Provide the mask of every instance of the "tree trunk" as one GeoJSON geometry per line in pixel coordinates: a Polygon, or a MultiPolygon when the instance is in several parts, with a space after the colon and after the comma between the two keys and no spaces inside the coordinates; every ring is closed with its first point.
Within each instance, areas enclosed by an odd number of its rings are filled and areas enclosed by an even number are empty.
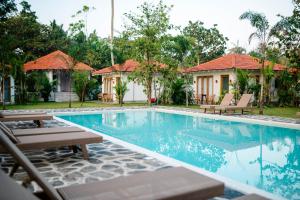
{"type": "Polygon", "coordinates": [[[147,85],[147,93],[148,105],[151,106],[151,101],[152,87],[152,78],[148,80],[147,85]]]}
{"type": "Polygon", "coordinates": [[[261,82],[260,98],[259,114],[262,115],[263,115],[264,103],[264,99],[265,97],[264,93],[265,79],[263,71],[264,71],[265,60],[263,57],[262,61],[261,74],[262,81],[261,82]]]}
{"type": "Polygon", "coordinates": [[[114,65],[114,60],[113,49],[113,45],[114,29],[114,0],[111,0],[111,39],[110,37],[111,41],[111,46],[110,44],[111,50],[111,64],[114,65]]]}
{"type": "Polygon", "coordinates": [[[71,100],[72,90],[72,74],[70,70],[70,80],[69,93],[69,108],[73,107],[72,106],[72,102],[71,104],[72,98],[71,100]]]}
{"type": "Polygon", "coordinates": [[[5,110],[6,109],[5,104],[5,79],[3,75],[2,80],[2,110],[5,110]]]}
{"type": "Polygon", "coordinates": [[[188,95],[188,75],[186,74],[185,80],[186,84],[185,82],[185,88],[186,102],[186,106],[187,108],[189,104],[188,95]]]}

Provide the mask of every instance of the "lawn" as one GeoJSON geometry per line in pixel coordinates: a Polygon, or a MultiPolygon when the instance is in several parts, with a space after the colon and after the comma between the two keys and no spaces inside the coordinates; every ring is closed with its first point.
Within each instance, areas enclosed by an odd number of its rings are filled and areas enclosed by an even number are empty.
{"type": "MultiPolygon", "coordinates": [[[[298,107],[265,107],[264,111],[264,115],[275,116],[284,117],[293,118],[297,118],[296,113],[299,112],[300,112],[300,108],[298,107]]],[[[194,109],[199,109],[200,106],[198,105],[191,105],[187,108],[194,109]]],[[[260,113],[258,108],[254,108],[251,113],[256,114],[260,113]]],[[[183,105],[173,105],[171,106],[178,107],[186,107],[183,105]]]]}
{"type": "MultiPolygon", "coordinates": [[[[57,109],[68,108],[68,102],[40,102],[38,103],[22,105],[7,105],[6,108],[10,110],[27,109],[57,109]]],[[[296,112],[300,112],[300,108],[294,107],[267,107],[263,110],[265,115],[276,116],[294,118],[296,118],[296,112]]],[[[96,107],[100,108],[103,107],[118,107],[119,105],[120,104],[102,103],[95,101],[91,101],[93,102],[84,102],[82,105],[81,102],[72,102],[72,108],[96,107]]],[[[145,103],[130,102],[132,103],[127,103],[122,106],[144,106],[148,105],[144,102],[145,103]]],[[[199,105],[191,105],[187,108],[195,109],[199,109],[199,105]]],[[[186,106],[182,105],[169,105],[167,106],[180,107],[184,108],[186,106]]],[[[258,109],[256,108],[251,112],[254,114],[258,114],[258,109]]]]}
{"type": "MultiPolygon", "coordinates": [[[[39,103],[20,105],[8,105],[7,104],[6,109],[10,110],[29,109],[56,109],[69,108],[69,106],[68,102],[37,102],[39,103]]],[[[80,102],[72,102],[72,108],[77,108],[96,107],[115,107],[120,106],[119,104],[101,103],[96,101],[92,101],[90,102],[84,102],[83,104],[80,102]]],[[[140,103],[135,102],[131,103],[127,103],[122,106],[144,106],[147,104],[145,103],[140,103]]]]}

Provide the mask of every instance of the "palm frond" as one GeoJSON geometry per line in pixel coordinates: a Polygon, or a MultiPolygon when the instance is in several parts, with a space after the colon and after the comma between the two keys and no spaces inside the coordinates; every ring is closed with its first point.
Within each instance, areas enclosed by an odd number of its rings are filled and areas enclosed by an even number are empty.
{"type": "Polygon", "coordinates": [[[252,32],[254,33],[251,33],[248,39],[249,43],[249,45],[254,38],[255,38],[259,39],[260,37],[258,33],[256,32],[252,32]]]}
{"type": "Polygon", "coordinates": [[[240,17],[241,20],[248,19],[253,27],[257,28],[260,32],[264,32],[263,31],[268,29],[269,28],[269,24],[267,19],[265,15],[263,14],[251,11],[245,11],[240,17]]]}

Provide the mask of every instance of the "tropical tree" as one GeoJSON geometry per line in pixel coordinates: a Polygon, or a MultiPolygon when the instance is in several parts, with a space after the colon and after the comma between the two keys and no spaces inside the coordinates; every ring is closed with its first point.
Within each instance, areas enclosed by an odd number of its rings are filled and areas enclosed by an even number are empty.
{"type": "Polygon", "coordinates": [[[256,28],[256,31],[249,35],[249,44],[255,38],[259,40],[259,50],[261,54],[261,60],[260,58],[261,67],[261,71],[260,76],[261,74],[261,83],[260,100],[259,113],[263,115],[263,111],[265,96],[265,90],[264,92],[265,85],[265,81],[264,72],[266,57],[266,51],[270,41],[271,36],[269,23],[265,15],[263,14],[251,11],[248,11],[244,13],[240,16],[241,21],[246,19],[249,20],[251,25],[255,28],[256,28]]]}
{"type": "Polygon", "coordinates": [[[239,41],[238,40],[236,44],[234,44],[234,46],[230,49],[228,51],[229,53],[234,54],[245,54],[246,53],[246,49],[242,47],[239,45],[239,41]]]}
{"type": "Polygon", "coordinates": [[[269,105],[271,98],[270,89],[271,81],[275,74],[274,70],[273,69],[274,63],[270,63],[272,64],[267,65],[264,69],[263,73],[265,78],[265,84],[266,100],[269,105]]]}
{"type": "Polygon", "coordinates": [[[131,76],[131,79],[135,80],[142,84],[145,88],[145,93],[147,94],[148,104],[151,105],[151,97],[153,80],[155,75],[161,69],[161,64],[157,62],[161,59],[162,44],[167,35],[167,31],[172,27],[169,22],[169,16],[168,14],[171,8],[163,4],[163,1],[158,1],[160,2],[156,5],[146,2],[141,5],[138,9],[141,13],[129,13],[125,14],[129,22],[130,23],[126,25],[126,29],[131,40],[133,40],[132,47],[135,51],[134,55],[135,59],[139,61],[140,65],[137,70],[134,71],[131,76]]]}
{"type": "Polygon", "coordinates": [[[199,65],[201,63],[211,60],[224,54],[225,52],[226,46],[226,42],[228,39],[221,34],[217,28],[217,27],[216,23],[212,28],[206,28],[204,27],[204,23],[200,21],[196,21],[196,22],[189,21],[189,24],[184,28],[183,29],[183,34],[188,37],[192,40],[191,63],[191,64],[195,64],[199,65]]]}
{"type": "Polygon", "coordinates": [[[88,87],[90,80],[89,75],[90,77],[90,72],[86,71],[75,71],[72,75],[72,79],[74,88],[76,93],[79,98],[80,102],[82,102],[82,104],[85,100],[85,95],[86,97],[88,87]]]}
{"type": "Polygon", "coordinates": [[[17,11],[17,8],[14,0],[3,0],[1,1],[0,12],[0,21],[3,21],[7,19],[12,13],[17,11]]]}
{"type": "Polygon", "coordinates": [[[113,47],[114,31],[114,0],[111,0],[111,32],[110,39],[111,57],[111,64],[113,67],[114,63],[114,60],[113,47]]]}
{"type": "Polygon", "coordinates": [[[115,87],[114,87],[116,95],[116,99],[117,98],[120,105],[121,106],[122,106],[124,97],[127,91],[128,91],[127,84],[125,81],[120,81],[122,80],[118,81],[115,87]]]}
{"type": "MultiPolygon", "coordinates": [[[[188,57],[192,49],[192,40],[191,38],[184,35],[176,35],[167,40],[165,47],[164,46],[165,52],[165,56],[173,58],[177,64],[177,68],[176,69],[185,70],[188,66],[187,57],[188,57]]],[[[184,82],[184,87],[186,99],[186,105],[188,108],[189,100],[189,91],[191,90],[190,86],[192,81],[192,76],[188,73],[182,73],[182,75],[184,82]]],[[[175,73],[177,73],[177,70],[176,71],[175,73]]]]}
{"type": "Polygon", "coordinates": [[[249,81],[250,75],[249,71],[240,69],[237,69],[237,80],[239,95],[245,94],[243,93],[247,91],[249,85],[249,81]]]}
{"type": "Polygon", "coordinates": [[[292,15],[287,17],[283,16],[280,16],[281,20],[275,24],[276,25],[272,28],[271,33],[278,39],[276,43],[281,50],[285,52],[285,55],[289,58],[290,64],[293,67],[300,68],[300,1],[298,0],[293,0],[294,6],[293,14],[292,15]]]}

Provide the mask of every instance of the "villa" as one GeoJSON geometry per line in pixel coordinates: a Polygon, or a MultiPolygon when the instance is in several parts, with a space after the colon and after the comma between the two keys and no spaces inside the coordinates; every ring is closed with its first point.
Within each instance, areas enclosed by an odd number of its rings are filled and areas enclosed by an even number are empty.
{"type": "MultiPolygon", "coordinates": [[[[209,100],[212,101],[216,101],[219,99],[220,95],[228,92],[232,92],[232,84],[237,80],[236,73],[236,69],[249,70],[254,81],[261,82],[260,71],[261,65],[257,58],[252,57],[248,55],[236,54],[228,54],[218,58],[187,69],[186,72],[193,74],[193,89],[196,100],[201,102],[209,100]]],[[[275,78],[272,78],[270,89],[271,93],[271,98],[276,100],[276,91],[275,78]]],[[[286,68],[285,66],[278,64],[273,65],[273,69],[276,73],[286,68]]],[[[271,64],[271,62],[267,60],[266,66],[271,64]]]]}
{"type": "MultiPolygon", "coordinates": [[[[127,91],[124,97],[124,102],[132,102],[147,101],[147,97],[144,91],[146,89],[142,85],[136,82],[129,79],[130,74],[140,65],[137,61],[129,59],[122,64],[116,64],[113,66],[107,67],[93,72],[93,76],[101,75],[102,85],[102,96],[104,97],[103,101],[110,101],[117,102],[114,88],[119,81],[123,81],[127,83],[127,91]]],[[[159,74],[155,74],[152,89],[152,98],[158,98],[160,91],[159,83],[157,81],[159,74]]]]}
{"type": "MultiPolygon", "coordinates": [[[[33,61],[28,62],[24,64],[24,70],[27,74],[33,71],[41,71],[45,72],[50,82],[57,80],[55,91],[51,93],[50,101],[60,102],[69,101],[69,93],[71,81],[70,80],[70,72],[72,65],[72,58],[68,55],[61,51],[58,50],[39,58],[33,61]]],[[[81,62],[78,62],[73,70],[83,71],[87,71],[92,72],[94,69],[86,64],[81,62]]],[[[71,97],[73,101],[79,101],[78,97],[75,92],[72,92],[71,97]]]]}

